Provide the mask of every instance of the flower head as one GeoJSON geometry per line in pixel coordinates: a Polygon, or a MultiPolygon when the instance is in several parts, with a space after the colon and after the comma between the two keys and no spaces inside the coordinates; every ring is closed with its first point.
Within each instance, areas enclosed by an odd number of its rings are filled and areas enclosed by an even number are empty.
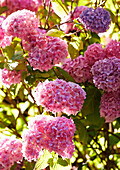
{"type": "Polygon", "coordinates": [[[29,34],[27,33],[31,34],[34,33],[34,30],[35,32],[37,27],[38,29],[38,20],[35,15],[35,13],[25,9],[21,10],[18,10],[18,11],[11,14],[4,20],[2,24],[2,28],[5,29],[7,35],[11,35],[15,37],[17,36],[19,38],[23,39],[29,34]]]}
{"type": "Polygon", "coordinates": [[[84,90],[77,84],[71,82],[67,82],[63,80],[59,79],[57,79],[53,81],[46,81],[42,83],[39,83],[34,92],[33,93],[34,97],[36,101],[37,105],[42,105],[48,111],[50,111],[54,113],[59,112],[63,112],[69,115],[72,114],[76,115],[78,111],[80,111],[84,102],[84,101],[86,94],[84,90]]]}
{"type": "Polygon", "coordinates": [[[120,59],[119,59],[115,57],[110,57],[112,58],[106,58],[102,60],[96,61],[94,65],[93,65],[91,70],[93,75],[93,82],[94,82],[96,87],[99,89],[103,89],[103,90],[108,92],[113,91],[117,91],[115,90],[119,89],[120,85],[120,59]]]}
{"type": "Polygon", "coordinates": [[[41,44],[44,45],[40,48],[36,47],[31,49],[31,50],[29,54],[29,59],[28,59],[31,65],[35,69],[39,69],[41,71],[45,71],[43,70],[47,71],[52,68],[55,64],[59,64],[60,62],[64,62],[64,61],[66,58],[68,54],[67,47],[67,43],[65,41],[60,39],[61,38],[53,37],[47,37],[41,36],[38,42],[39,44],[39,41],[43,43],[41,44]]]}
{"type": "Polygon", "coordinates": [[[64,64],[63,62],[62,68],[66,71],[73,77],[76,82],[81,83],[87,81],[87,80],[90,81],[92,80],[92,75],[90,71],[91,68],[88,64],[86,58],[81,55],[81,56],[78,57],[71,61],[71,59],[67,60],[64,64]]]}
{"type": "Polygon", "coordinates": [[[120,59],[120,41],[115,40],[111,40],[105,47],[106,56],[109,58],[109,57],[113,57],[114,56],[120,59]]]}
{"type": "Polygon", "coordinates": [[[1,167],[5,170],[10,170],[10,168],[13,164],[14,165],[15,162],[19,162],[22,161],[23,157],[21,150],[22,150],[22,142],[18,139],[17,139],[10,137],[2,137],[2,139],[0,139],[0,167],[1,167]]]}
{"type": "Polygon", "coordinates": [[[86,29],[91,31],[94,32],[99,33],[106,32],[107,28],[108,29],[111,22],[111,20],[109,12],[107,11],[103,8],[97,7],[96,9],[90,8],[85,9],[81,14],[80,17],[80,22],[82,22],[86,29]]]}
{"type": "Polygon", "coordinates": [[[74,124],[72,119],[68,119],[65,117],[56,117],[40,115],[38,115],[36,116],[28,122],[28,129],[24,131],[23,132],[22,136],[23,144],[23,154],[25,158],[29,161],[35,160],[35,161],[39,158],[40,154],[40,151],[43,149],[49,150],[51,152],[53,151],[57,153],[64,158],[69,158],[69,160],[72,156],[75,148],[72,140],[74,135],[75,129],[75,124],[74,124]]]}
{"type": "Polygon", "coordinates": [[[99,60],[101,60],[105,58],[105,52],[102,46],[102,44],[99,44],[96,43],[92,44],[88,46],[86,52],[85,50],[84,57],[85,57],[88,64],[90,66],[94,65],[95,62],[99,60]]]}
{"type": "Polygon", "coordinates": [[[102,95],[100,109],[100,113],[101,117],[104,117],[107,123],[108,122],[113,122],[116,118],[120,117],[120,88],[119,90],[112,92],[109,93],[107,92],[102,95]]]}
{"type": "Polygon", "coordinates": [[[1,70],[0,73],[0,80],[3,84],[4,85],[8,87],[9,87],[13,84],[20,83],[21,81],[21,75],[22,71],[21,69],[18,73],[16,70],[11,70],[13,71],[8,70],[5,68],[1,70]]]}
{"type": "Polygon", "coordinates": [[[24,9],[27,9],[31,11],[36,12],[38,11],[39,4],[38,0],[9,0],[5,1],[7,0],[2,0],[0,3],[1,6],[7,6],[8,8],[7,14],[10,14],[16,11],[24,9]],[[6,3],[7,1],[7,5],[6,3]]]}

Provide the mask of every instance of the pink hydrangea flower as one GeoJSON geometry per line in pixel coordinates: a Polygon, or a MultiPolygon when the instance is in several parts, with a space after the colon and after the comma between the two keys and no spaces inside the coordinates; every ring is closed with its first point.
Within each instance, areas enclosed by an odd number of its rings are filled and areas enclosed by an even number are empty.
{"type": "Polygon", "coordinates": [[[71,23],[73,20],[80,17],[80,15],[82,12],[83,11],[89,7],[85,6],[77,6],[77,8],[76,6],[72,15],[70,11],[68,15],[68,16],[63,18],[61,22],[62,23],[67,22],[69,23],[66,23],[61,25],[60,27],[65,33],[69,33],[70,31],[77,30],[77,28],[73,28],[73,25],[75,24],[71,23]],[[67,21],[72,21],[70,22],[67,21]]]}
{"type": "Polygon", "coordinates": [[[7,0],[3,0],[1,1],[0,2],[0,6],[7,6],[9,10],[8,9],[7,14],[10,14],[16,11],[24,9],[27,9],[31,11],[36,12],[38,11],[39,4],[38,0],[9,0],[5,1],[7,0]]]}
{"type": "Polygon", "coordinates": [[[75,131],[75,124],[74,124],[72,119],[68,119],[65,117],[55,117],[42,115],[38,115],[36,116],[28,122],[28,129],[24,131],[23,132],[22,136],[23,144],[23,154],[25,158],[29,161],[35,160],[35,161],[39,158],[40,154],[40,152],[43,149],[49,150],[51,152],[53,151],[57,153],[64,158],[68,158],[70,159],[72,157],[75,147],[73,143],[73,138],[75,131]]]}
{"type": "Polygon", "coordinates": [[[13,84],[20,83],[21,81],[21,75],[22,71],[21,69],[18,73],[16,70],[11,70],[13,71],[8,70],[5,68],[1,70],[0,73],[0,80],[3,84],[4,85],[8,87],[8,88],[13,84]]]}
{"type": "Polygon", "coordinates": [[[79,85],[72,82],[67,82],[63,80],[59,79],[57,79],[53,81],[46,81],[42,83],[39,83],[35,90],[34,89],[33,95],[36,101],[37,105],[42,105],[48,111],[50,111],[54,113],[58,112],[63,112],[69,115],[73,114],[76,115],[78,111],[80,111],[83,105],[86,94],[85,92],[79,85]]]}
{"type": "Polygon", "coordinates": [[[102,46],[102,44],[99,44],[95,43],[93,44],[92,44],[88,46],[86,51],[85,51],[84,55],[89,66],[95,65],[94,64],[95,62],[99,60],[101,60],[105,58],[105,52],[102,46]]]}
{"type": "Polygon", "coordinates": [[[93,65],[91,70],[93,75],[93,82],[94,82],[96,87],[99,89],[103,89],[103,90],[108,92],[113,91],[117,91],[115,90],[119,89],[120,85],[120,59],[119,59],[115,57],[110,57],[112,58],[106,58],[102,60],[96,61],[94,65],[93,65]]]}
{"type": "Polygon", "coordinates": [[[25,36],[25,40],[22,41],[22,43],[24,50],[29,51],[35,47],[36,48],[40,48],[40,49],[44,47],[46,45],[47,41],[47,40],[44,34],[45,32],[45,30],[43,30],[37,29],[36,32],[35,32],[32,34],[28,34],[26,38],[25,36]]]}
{"type": "Polygon", "coordinates": [[[108,122],[113,122],[116,118],[120,117],[120,88],[119,90],[112,92],[109,93],[107,92],[102,95],[100,109],[100,113],[101,117],[104,117],[107,123],[108,122]]]}
{"type": "Polygon", "coordinates": [[[10,170],[10,167],[16,162],[18,163],[22,161],[23,157],[21,150],[22,150],[22,142],[18,139],[10,137],[2,137],[0,140],[0,167],[4,169],[5,170],[10,170]]]}
{"type": "Polygon", "coordinates": [[[6,46],[10,46],[11,45],[12,39],[14,37],[5,35],[3,39],[2,39],[0,43],[0,47],[5,48],[6,46]]]}
{"type": "Polygon", "coordinates": [[[12,41],[12,36],[7,36],[4,29],[2,28],[2,24],[5,19],[5,17],[1,16],[0,17],[0,47],[5,48],[5,47],[10,45],[12,41]]]}
{"type": "Polygon", "coordinates": [[[109,57],[113,57],[114,56],[120,59],[120,41],[115,40],[111,40],[105,47],[106,56],[109,57]]]}
{"type": "Polygon", "coordinates": [[[35,13],[25,9],[21,10],[18,10],[18,11],[11,14],[3,21],[2,25],[3,29],[5,29],[7,35],[11,35],[15,37],[17,37],[23,39],[29,34],[27,33],[31,34],[34,33],[34,32],[38,26],[39,23],[37,17],[36,19],[35,13]]]}
{"type": "Polygon", "coordinates": [[[68,59],[64,64],[63,62],[62,68],[66,71],[73,77],[75,81],[79,83],[86,82],[88,79],[88,81],[92,81],[92,73],[90,71],[91,68],[88,64],[86,60],[86,58],[81,55],[80,56],[74,59],[75,60],[68,59]]]}
{"type": "Polygon", "coordinates": [[[64,61],[66,58],[68,54],[67,45],[67,43],[63,40],[59,39],[61,38],[53,37],[43,37],[43,41],[41,38],[40,42],[41,41],[43,45],[43,47],[41,48],[36,47],[32,49],[31,50],[29,54],[29,58],[28,59],[31,65],[35,69],[39,69],[41,71],[45,70],[46,71],[47,71],[52,68],[55,64],[59,64],[60,62],[64,62],[64,61]]]}

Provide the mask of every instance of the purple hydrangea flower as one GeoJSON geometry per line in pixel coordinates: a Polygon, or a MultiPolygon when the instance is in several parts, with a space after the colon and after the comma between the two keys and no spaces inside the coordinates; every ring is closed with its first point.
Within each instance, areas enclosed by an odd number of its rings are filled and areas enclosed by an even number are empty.
{"type": "Polygon", "coordinates": [[[111,20],[109,12],[107,11],[103,8],[97,7],[96,9],[90,8],[85,9],[81,14],[80,17],[80,22],[84,25],[87,30],[89,30],[93,32],[99,33],[106,32],[107,28],[108,29],[111,22],[111,20]]]}
{"type": "Polygon", "coordinates": [[[53,151],[57,153],[64,158],[68,158],[69,159],[72,157],[75,147],[73,143],[73,138],[75,131],[75,125],[72,119],[68,119],[65,117],[57,117],[41,115],[38,115],[36,116],[28,122],[28,129],[23,131],[22,137],[23,143],[23,147],[22,152],[23,150],[23,155],[28,161],[32,161],[32,160],[36,161],[39,157],[40,155],[40,151],[43,149],[49,150],[51,152],[53,151]]]}
{"type": "Polygon", "coordinates": [[[108,122],[113,122],[116,118],[120,117],[120,89],[114,92],[107,93],[109,92],[107,92],[102,95],[100,109],[100,113],[101,117],[104,117],[107,123],[108,122]]]}
{"type": "Polygon", "coordinates": [[[110,57],[112,58],[106,58],[102,60],[96,61],[94,65],[93,65],[91,70],[93,75],[93,82],[94,82],[96,87],[99,89],[103,89],[103,90],[108,92],[113,91],[117,91],[115,90],[119,89],[120,85],[120,59],[119,59],[115,57],[110,57]]]}

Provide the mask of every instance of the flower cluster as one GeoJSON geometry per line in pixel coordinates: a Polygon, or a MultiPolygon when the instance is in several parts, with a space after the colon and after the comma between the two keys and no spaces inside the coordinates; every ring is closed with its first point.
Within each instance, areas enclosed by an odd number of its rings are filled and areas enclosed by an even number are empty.
{"type": "Polygon", "coordinates": [[[88,64],[86,60],[86,58],[81,55],[82,56],[80,56],[76,58],[72,61],[70,60],[72,59],[68,59],[62,66],[62,68],[66,71],[73,77],[75,81],[79,83],[86,82],[87,80],[90,81],[92,80],[92,75],[90,71],[91,68],[88,64]]]}
{"type": "Polygon", "coordinates": [[[20,83],[21,81],[21,75],[22,71],[21,69],[18,73],[16,70],[11,70],[13,71],[8,70],[5,68],[1,70],[0,71],[0,80],[3,84],[9,88],[12,84],[20,83]]]}
{"type": "Polygon", "coordinates": [[[18,163],[22,161],[23,157],[23,155],[21,151],[22,149],[22,142],[18,139],[17,139],[10,137],[2,137],[2,139],[0,139],[0,168],[3,168],[5,170],[10,170],[11,166],[14,165],[15,162],[19,162],[18,163]]]}
{"type": "Polygon", "coordinates": [[[39,4],[38,0],[9,0],[5,1],[7,0],[3,0],[1,1],[0,2],[0,6],[7,6],[9,10],[8,9],[7,14],[10,14],[18,10],[26,9],[36,12],[38,11],[39,4]]]}
{"type": "Polygon", "coordinates": [[[59,79],[57,79],[53,81],[46,81],[42,83],[39,83],[34,92],[33,91],[33,95],[36,101],[37,105],[42,105],[48,111],[50,111],[54,113],[59,112],[63,112],[67,114],[68,115],[72,114],[76,115],[78,111],[80,111],[84,102],[84,101],[86,94],[84,90],[78,85],[74,83],[70,82],[66,82],[66,81],[59,79]]]}
{"type": "Polygon", "coordinates": [[[66,58],[68,54],[67,47],[67,43],[63,40],[59,39],[61,38],[53,37],[43,37],[43,40],[41,36],[40,41],[41,43],[42,41],[41,47],[43,44],[43,47],[41,48],[36,47],[31,49],[31,50],[29,54],[29,59],[28,59],[31,65],[35,69],[39,69],[41,71],[45,70],[46,71],[47,71],[52,68],[55,64],[59,64],[60,62],[64,62],[64,61],[66,58]]]}
{"type": "Polygon", "coordinates": [[[40,151],[43,149],[49,150],[51,152],[53,151],[57,153],[64,158],[69,158],[69,160],[72,156],[74,151],[74,145],[72,140],[74,135],[75,129],[75,124],[74,124],[72,119],[68,119],[65,117],[55,117],[42,115],[38,115],[36,116],[28,122],[28,129],[24,131],[23,132],[22,136],[23,144],[23,154],[25,158],[29,161],[35,160],[36,161],[39,157],[40,151]]]}
{"type": "Polygon", "coordinates": [[[115,40],[111,40],[105,47],[106,56],[109,57],[113,57],[114,56],[120,59],[120,41],[115,40]]]}
{"type": "Polygon", "coordinates": [[[46,46],[47,40],[45,36],[41,31],[40,29],[35,30],[38,31],[33,33],[34,34],[28,34],[27,37],[26,36],[24,40],[22,40],[22,43],[24,50],[29,51],[31,51],[31,49],[36,48],[41,49],[46,46]]]}
{"type": "Polygon", "coordinates": [[[102,44],[95,43],[93,44],[92,44],[88,46],[86,52],[85,50],[84,57],[85,57],[88,64],[90,66],[94,65],[95,62],[99,60],[101,60],[105,58],[105,52],[102,46],[102,44]]]}
{"type": "Polygon", "coordinates": [[[38,20],[35,15],[35,13],[25,9],[21,10],[18,10],[18,11],[11,14],[4,20],[2,24],[2,28],[5,29],[7,35],[11,35],[15,37],[17,37],[23,39],[29,34],[27,33],[31,34],[35,32],[38,27],[39,22],[38,21],[38,20]]]}
{"type": "Polygon", "coordinates": [[[73,28],[73,24],[74,25],[72,21],[77,18],[81,16],[80,15],[82,12],[83,11],[89,7],[85,6],[77,6],[77,8],[76,6],[72,15],[70,11],[68,15],[66,16],[68,17],[63,18],[61,22],[61,23],[68,22],[68,23],[63,24],[59,27],[66,33],[69,33],[71,31],[76,30],[76,28],[73,28]]]}
{"type": "Polygon", "coordinates": [[[111,22],[111,20],[109,12],[107,11],[103,8],[97,7],[96,9],[90,8],[85,9],[81,14],[80,17],[80,22],[84,25],[87,30],[89,30],[93,32],[99,33],[106,32],[107,28],[108,29],[111,22]]]}
{"type": "Polygon", "coordinates": [[[112,92],[107,93],[109,92],[107,92],[102,95],[100,109],[100,113],[101,117],[104,117],[107,123],[108,122],[113,122],[116,118],[120,117],[120,88],[119,90],[112,92]]]}
{"type": "Polygon", "coordinates": [[[1,16],[0,17],[0,47],[5,48],[5,47],[10,45],[12,40],[12,36],[7,36],[4,29],[2,28],[2,24],[5,19],[5,17],[1,16]]]}
{"type": "Polygon", "coordinates": [[[91,70],[93,75],[93,80],[95,84],[95,86],[99,89],[103,89],[103,90],[108,92],[112,91],[116,91],[120,86],[120,59],[119,59],[115,57],[110,57],[112,58],[106,58],[102,60],[96,61],[94,65],[93,65],[91,70]]]}

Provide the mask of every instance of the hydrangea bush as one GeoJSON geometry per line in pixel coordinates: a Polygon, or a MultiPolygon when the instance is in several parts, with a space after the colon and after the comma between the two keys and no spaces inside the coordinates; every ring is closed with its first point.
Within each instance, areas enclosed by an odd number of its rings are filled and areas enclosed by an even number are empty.
{"type": "Polygon", "coordinates": [[[120,31],[119,1],[89,1],[49,0],[44,1],[42,0],[1,0],[0,3],[0,170],[18,170],[22,169],[37,170],[43,169],[44,170],[75,170],[79,169],[86,170],[98,170],[103,169],[107,170],[114,169],[120,169],[120,161],[119,157],[120,143],[120,49],[120,31]],[[108,44],[105,39],[109,39],[108,44]]]}

